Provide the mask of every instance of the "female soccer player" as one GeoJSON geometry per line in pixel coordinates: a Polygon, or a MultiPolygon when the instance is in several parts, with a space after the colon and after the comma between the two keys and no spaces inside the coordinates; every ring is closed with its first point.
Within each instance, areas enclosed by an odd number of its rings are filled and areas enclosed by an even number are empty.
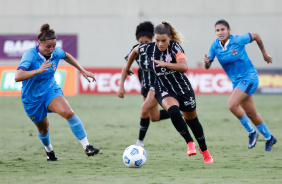
{"type": "Polygon", "coordinates": [[[184,74],[188,69],[186,58],[184,54],[184,51],[179,44],[183,42],[182,35],[167,22],[163,22],[154,28],[154,34],[156,42],[142,44],[134,48],[129,56],[128,61],[122,73],[123,78],[131,74],[130,66],[131,66],[135,58],[139,55],[146,55],[151,69],[153,70],[156,76],[155,85],[155,97],[160,105],[167,111],[176,130],[180,133],[187,143],[188,148],[187,153],[189,156],[196,155],[196,146],[188,130],[186,123],[188,124],[198,142],[200,149],[200,151],[203,155],[205,163],[213,163],[213,160],[207,148],[203,129],[197,117],[195,95],[188,78],[184,74]],[[182,111],[185,121],[182,117],[180,110],[182,111]]]}
{"type": "MultiPolygon", "coordinates": [[[[158,103],[155,98],[154,84],[155,76],[153,72],[150,68],[147,59],[146,55],[138,55],[136,61],[139,66],[138,74],[141,84],[141,94],[143,97],[144,102],[141,108],[140,122],[139,137],[137,140],[136,145],[144,147],[144,139],[150,123],[150,120],[154,122],[160,120],[170,118],[166,110],[159,110],[158,103]]],[[[153,38],[154,32],[154,25],[150,22],[147,21],[139,24],[136,29],[136,39],[139,44],[151,43],[153,38]]],[[[121,98],[123,98],[125,94],[124,85],[125,78],[121,76],[121,81],[119,89],[117,95],[121,98]]],[[[131,52],[138,44],[132,47],[132,49],[129,54],[125,58],[127,62],[128,57],[131,52]]]]}
{"type": "Polygon", "coordinates": [[[249,33],[238,35],[230,35],[231,30],[227,21],[221,19],[215,23],[215,32],[218,38],[212,43],[208,52],[204,59],[206,69],[210,68],[215,56],[217,57],[221,65],[229,77],[233,84],[233,91],[229,100],[228,105],[229,110],[236,116],[249,134],[249,142],[248,149],[253,148],[256,144],[259,134],[255,130],[249,119],[250,118],[253,123],[257,128],[260,133],[264,136],[266,140],[265,151],[271,151],[272,146],[277,142],[276,138],[271,134],[266,125],[258,113],[257,113],[252,95],[257,88],[259,83],[258,74],[250,59],[249,58],[245,49],[245,45],[255,40],[257,43],[263,55],[264,59],[267,63],[271,63],[272,59],[266,52],[260,36],[257,34],[249,33]]]}
{"type": "Polygon", "coordinates": [[[48,111],[57,113],[68,121],[70,127],[73,133],[81,143],[87,155],[92,156],[96,155],[99,151],[99,149],[92,146],[88,142],[85,130],[81,121],[74,113],[64,96],[61,89],[56,82],[54,76],[56,70],[60,59],[64,59],[64,60],[78,69],[86,79],[90,82],[89,78],[95,79],[93,74],[84,70],[70,54],[65,52],[62,48],[56,47],[56,36],[54,30],[50,28],[48,23],[41,26],[40,34],[38,36],[38,45],[28,50],[23,54],[20,65],[18,66],[14,81],[18,82],[22,81],[21,99],[26,113],[34,123],[38,130],[38,136],[44,146],[47,157],[47,161],[57,161],[53,148],[50,141],[49,132],[49,122],[47,116],[48,111]]]}

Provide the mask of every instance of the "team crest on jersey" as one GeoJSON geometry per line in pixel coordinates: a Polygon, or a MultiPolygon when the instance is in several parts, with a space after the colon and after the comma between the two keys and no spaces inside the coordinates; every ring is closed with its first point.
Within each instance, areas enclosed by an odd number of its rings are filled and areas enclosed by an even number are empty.
{"type": "Polygon", "coordinates": [[[30,119],[35,120],[36,118],[33,114],[32,116],[31,114],[30,119]]]}
{"type": "Polygon", "coordinates": [[[56,63],[52,63],[53,70],[55,71],[56,69],[56,63]]]}
{"type": "Polygon", "coordinates": [[[166,91],[164,91],[161,93],[162,97],[163,97],[168,94],[166,91]]]}
{"type": "Polygon", "coordinates": [[[172,60],[171,54],[167,54],[166,56],[165,54],[165,61],[170,63],[172,60]]]}
{"type": "Polygon", "coordinates": [[[231,52],[234,56],[237,56],[238,52],[237,49],[232,49],[231,52]]]}

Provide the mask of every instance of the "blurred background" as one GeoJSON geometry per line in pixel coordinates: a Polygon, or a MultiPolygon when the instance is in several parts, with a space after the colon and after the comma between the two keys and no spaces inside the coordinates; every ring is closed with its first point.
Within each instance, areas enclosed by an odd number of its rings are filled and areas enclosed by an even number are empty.
{"type": "MultiPolygon", "coordinates": [[[[152,21],[154,25],[158,25],[164,20],[168,21],[179,31],[186,37],[186,42],[183,46],[188,58],[188,63],[190,67],[196,67],[200,64],[212,41],[216,38],[214,30],[214,25],[217,20],[221,19],[225,19],[229,22],[232,34],[253,33],[258,33],[261,37],[268,53],[274,58],[274,62],[270,65],[266,64],[256,43],[247,45],[247,49],[249,56],[256,67],[265,68],[282,68],[281,42],[282,42],[281,32],[282,28],[282,0],[276,0],[192,0],[101,0],[50,0],[46,1],[42,0],[0,0],[0,23],[1,27],[0,32],[1,35],[9,34],[20,35],[24,34],[33,35],[38,35],[42,24],[47,23],[55,30],[58,35],[63,34],[72,34],[77,35],[77,59],[81,65],[93,67],[119,67],[124,65],[124,57],[137,42],[135,38],[135,30],[137,25],[143,21],[152,21]]],[[[13,60],[0,59],[0,64],[5,65],[10,65],[19,64],[19,59],[13,60]]],[[[217,61],[214,66],[219,66],[217,61]]]]}
{"type": "MultiPolygon", "coordinates": [[[[250,58],[257,69],[271,69],[271,78],[259,78],[265,80],[268,88],[274,86],[279,87],[278,92],[282,94],[282,75],[281,71],[282,67],[281,43],[282,17],[282,0],[276,0],[187,0],[114,0],[50,0],[46,1],[40,0],[0,0],[0,66],[18,66],[21,56],[26,49],[36,44],[40,28],[44,23],[49,23],[58,36],[58,45],[62,44],[65,51],[71,53],[83,67],[93,68],[92,72],[101,72],[93,69],[98,68],[105,68],[107,72],[112,68],[117,69],[109,74],[113,76],[121,71],[121,67],[125,64],[124,58],[136,43],[135,34],[136,26],[142,21],[151,21],[155,26],[166,20],[186,37],[186,43],[182,45],[185,51],[190,68],[203,69],[203,58],[210,45],[216,38],[214,25],[217,20],[224,19],[229,22],[232,34],[257,33],[261,36],[267,52],[274,58],[272,64],[267,64],[263,58],[261,52],[256,43],[246,45],[246,49],[250,58]],[[270,83],[276,80],[275,84],[270,83]]],[[[97,86],[103,87],[104,83],[115,84],[111,89],[104,89],[106,94],[109,90],[114,94],[117,89],[119,75],[105,81],[97,79],[97,86]]],[[[20,89],[19,85],[6,82],[10,87],[20,89]]],[[[216,59],[212,68],[221,68],[216,59]]],[[[84,86],[85,89],[94,90],[95,86],[84,86]]],[[[84,84],[78,79],[78,85],[82,88],[84,84]]],[[[59,65],[68,65],[64,61],[59,65]]],[[[228,93],[233,89],[229,88],[228,93]]],[[[137,67],[137,63],[132,66],[137,67]]],[[[194,79],[190,76],[190,81],[194,79]]]]}

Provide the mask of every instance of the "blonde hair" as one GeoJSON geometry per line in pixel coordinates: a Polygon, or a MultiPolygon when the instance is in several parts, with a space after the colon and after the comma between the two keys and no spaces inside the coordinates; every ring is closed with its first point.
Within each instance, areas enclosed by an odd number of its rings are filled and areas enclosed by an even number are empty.
{"type": "Polygon", "coordinates": [[[180,43],[180,44],[185,42],[185,39],[183,35],[173,27],[172,26],[169,22],[165,21],[163,21],[161,25],[160,23],[159,25],[155,27],[154,32],[156,34],[167,34],[168,36],[172,36],[172,40],[178,43],[180,43]]]}

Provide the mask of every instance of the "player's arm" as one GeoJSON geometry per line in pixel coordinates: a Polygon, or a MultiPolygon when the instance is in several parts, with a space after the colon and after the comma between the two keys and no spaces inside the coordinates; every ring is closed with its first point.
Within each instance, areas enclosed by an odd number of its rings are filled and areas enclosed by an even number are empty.
{"type": "Polygon", "coordinates": [[[96,81],[96,80],[93,73],[87,71],[81,66],[79,64],[73,57],[73,56],[68,53],[66,53],[66,55],[64,59],[67,62],[76,68],[81,72],[85,79],[86,79],[90,82],[89,78],[92,78],[92,82],[95,81],[96,81]]]}
{"type": "Polygon", "coordinates": [[[128,60],[122,70],[121,75],[119,90],[118,89],[117,95],[121,98],[123,98],[125,93],[124,87],[124,83],[126,79],[127,75],[129,75],[133,74],[133,72],[130,68],[136,57],[138,56],[139,52],[139,46],[138,46],[134,48],[130,54],[128,58],[128,60]]]}
{"type": "Polygon", "coordinates": [[[188,67],[186,58],[184,54],[185,53],[178,53],[176,56],[176,63],[170,63],[164,62],[157,60],[152,59],[153,62],[157,64],[156,67],[163,67],[176,71],[180,72],[184,72],[184,73],[188,71],[188,67]]]}
{"type": "Polygon", "coordinates": [[[205,67],[207,69],[209,69],[210,68],[212,63],[210,61],[210,56],[206,57],[208,56],[206,54],[204,59],[205,67]]]}
{"type": "Polygon", "coordinates": [[[251,33],[252,39],[253,42],[255,40],[257,42],[258,46],[260,49],[263,55],[264,59],[267,63],[272,63],[272,57],[267,54],[265,50],[264,45],[262,41],[260,36],[257,34],[251,33]]]}
{"type": "Polygon", "coordinates": [[[15,81],[18,82],[26,80],[33,77],[38,74],[43,73],[45,71],[50,70],[47,68],[51,67],[52,64],[50,62],[52,61],[46,61],[39,67],[41,68],[29,71],[26,71],[22,69],[18,69],[15,75],[15,81]]]}

